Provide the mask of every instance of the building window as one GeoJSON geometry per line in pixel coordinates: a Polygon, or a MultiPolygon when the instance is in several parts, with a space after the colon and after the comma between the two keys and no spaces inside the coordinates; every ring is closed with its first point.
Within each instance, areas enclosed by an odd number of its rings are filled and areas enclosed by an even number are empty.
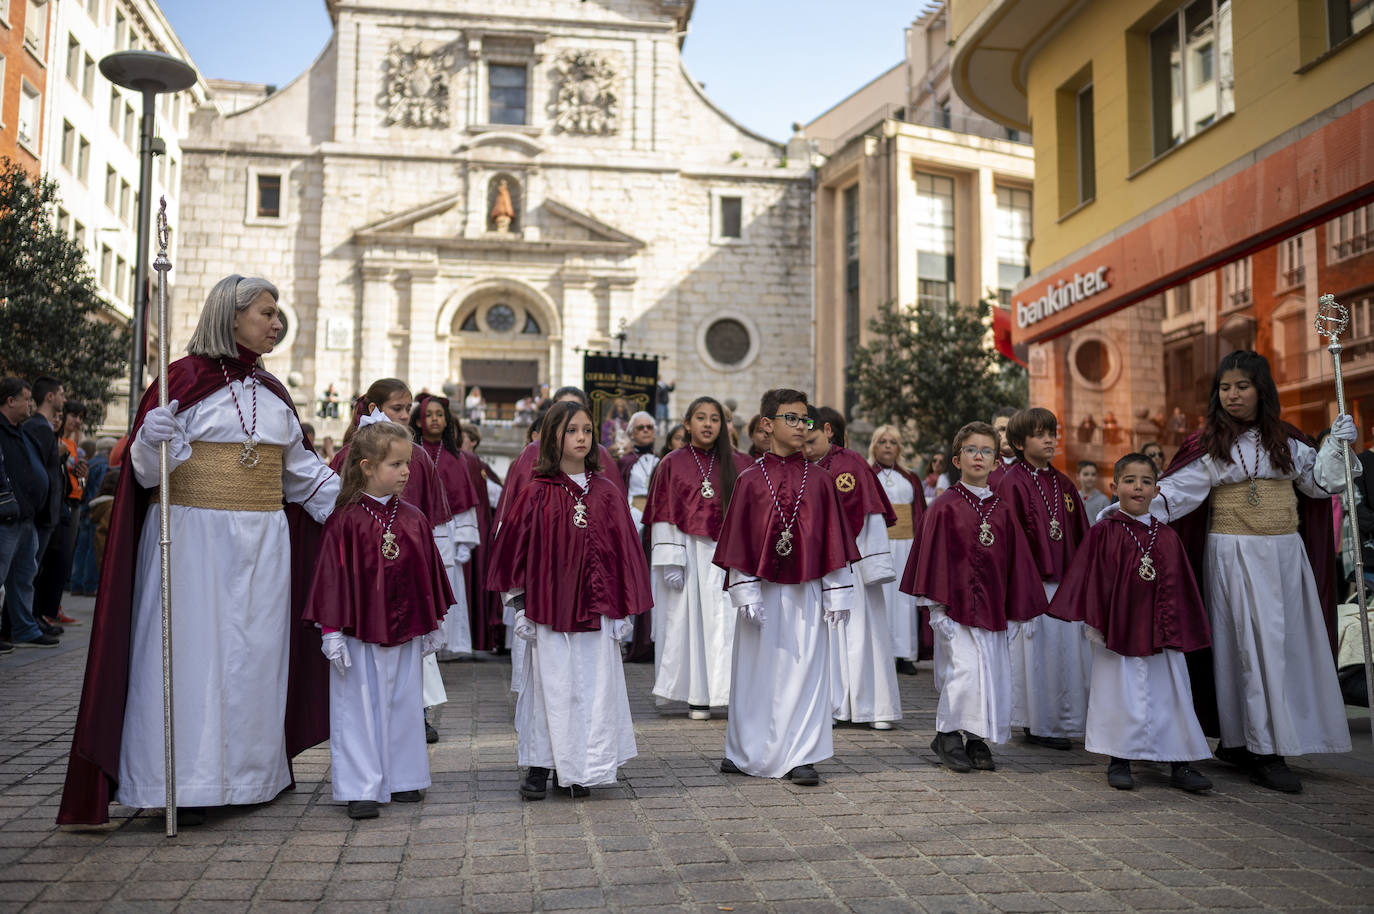
{"type": "Polygon", "coordinates": [[[26,0],[26,11],[24,43],[40,60],[44,57],[46,45],[47,31],[47,0],[26,0]]]}
{"type": "Polygon", "coordinates": [[[740,239],[742,235],[742,198],[738,196],[720,196],[719,201],[720,236],[724,238],[740,239]]]}
{"type": "Polygon", "coordinates": [[[258,174],[256,178],[256,202],[255,213],[258,218],[281,218],[281,202],[282,176],[278,174],[258,174]]]}
{"type": "Polygon", "coordinates": [[[123,50],[127,49],[128,34],[128,24],[123,14],[118,10],[116,10],[114,20],[115,50],[123,50]]]}
{"type": "Polygon", "coordinates": [[[1364,341],[1374,337],[1374,297],[1366,296],[1349,304],[1350,318],[1349,328],[1351,341],[1364,341]]]}
{"type": "Polygon", "coordinates": [[[99,279],[101,285],[107,289],[110,289],[110,280],[113,262],[113,252],[109,246],[102,244],[101,249],[101,253],[99,279]]]}
{"type": "Polygon", "coordinates": [[[528,69],[524,65],[490,64],[488,68],[489,90],[489,122],[495,124],[523,125],[527,123],[527,93],[528,69]]]}
{"type": "Polygon", "coordinates": [[[75,174],[79,181],[84,184],[88,183],[89,177],[90,149],[90,143],[84,136],[80,136],[78,142],[78,149],[75,174]]]}
{"type": "Polygon", "coordinates": [[[948,177],[917,172],[916,244],[917,248],[918,306],[934,307],[939,312],[954,301],[955,286],[954,209],[954,180],[948,177]]]}
{"type": "Polygon", "coordinates": [[[514,310],[508,305],[501,302],[490,307],[486,313],[486,324],[491,331],[499,333],[507,333],[513,330],[516,322],[516,315],[514,310]]]}
{"type": "Polygon", "coordinates": [[[1334,262],[1358,255],[1374,249],[1374,204],[1368,204],[1336,218],[1327,223],[1326,230],[1328,249],[1328,262],[1334,262]]]}
{"type": "Polygon", "coordinates": [[[118,184],[118,177],[113,167],[107,165],[105,184],[105,190],[104,201],[107,207],[113,210],[116,208],[118,184]]]}
{"type": "Polygon", "coordinates": [[[1177,10],[1149,34],[1150,74],[1154,156],[1160,155],[1209,126],[1218,119],[1234,110],[1234,88],[1230,0],[1193,0],[1177,10]]]}
{"type": "Polygon", "coordinates": [[[542,328],[533,316],[527,313],[525,323],[521,333],[529,335],[542,335],[542,328]]]}
{"type": "Polygon", "coordinates": [[[1278,248],[1278,265],[1277,288],[1288,289],[1305,284],[1305,270],[1303,252],[1303,234],[1280,241],[1278,248]]]}
{"type": "Polygon", "coordinates": [[[1095,147],[1094,124],[1094,101],[1093,88],[1090,83],[1077,93],[1076,108],[1076,134],[1078,181],[1078,203],[1082,204],[1095,199],[1095,147]]]}
{"type": "Polygon", "coordinates": [[[75,168],[76,140],[76,131],[69,121],[64,120],[62,125],[61,144],[61,162],[68,172],[74,172],[75,168]]]}
{"type": "Polygon", "coordinates": [[[124,107],[122,136],[124,144],[133,150],[137,132],[136,125],[137,121],[136,114],[132,105],[126,103],[124,107]]]}
{"type": "Polygon", "coordinates": [[[168,177],[167,188],[175,194],[178,189],[177,179],[178,165],[177,159],[173,157],[168,157],[168,177]]]}
{"type": "Polygon", "coordinates": [[[1222,269],[1223,287],[1223,308],[1228,309],[1244,307],[1252,303],[1251,258],[1247,256],[1237,261],[1224,265],[1222,269]]]}
{"type": "Polygon", "coordinates": [[[998,300],[1001,306],[1010,308],[1013,288],[1029,275],[1029,263],[1027,250],[1031,232],[1031,191],[999,186],[996,190],[997,213],[998,300]]]}
{"type": "Polygon", "coordinates": [[[57,211],[56,220],[56,227],[59,233],[65,237],[69,235],[70,221],[70,214],[64,209],[59,207],[57,211]]]}
{"type": "Polygon", "coordinates": [[[1165,291],[1166,315],[1171,318],[1190,313],[1193,307],[1190,283],[1184,282],[1165,291]]]}
{"type": "Polygon", "coordinates": [[[844,265],[843,280],[845,338],[845,365],[851,365],[859,343],[861,332],[860,301],[860,234],[859,185],[855,184],[843,190],[842,203],[844,265]]]}
{"type": "Polygon", "coordinates": [[[22,80],[18,116],[18,137],[21,142],[29,146],[36,145],[41,116],[41,95],[38,89],[32,85],[26,80],[22,80]]]}
{"type": "Polygon", "coordinates": [[[1374,0],[1326,0],[1328,28],[1329,46],[1333,47],[1374,24],[1374,0]]]}
{"type": "Polygon", "coordinates": [[[78,220],[73,220],[73,239],[84,251],[86,240],[86,228],[84,224],[78,220]]]}
{"type": "Polygon", "coordinates": [[[92,20],[99,22],[100,0],[86,0],[85,7],[87,13],[92,20]]]}
{"type": "Polygon", "coordinates": [[[121,178],[120,185],[120,191],[118,212],[121,217],[126,223],[131,221],[129,218],[129,207],[131,196],[131,188],[129,183],[121,178]]]}
{"type": "Polygon", "coordinates": [[[947,95],[937,101],[935,114],[936,122],[935,126],[950,130],[952,121],[951,110],[950,97],[947,95]]]}
{"type": "Polygon", "coordinates": [[[116,298],[120,300],[126,300],[126,288],[125,279],[127,272],[127,263],[122,256],[117,256],[115,261],[114,276],[114,281],[115,285],[114,292],[116,298]]]}
{"type": "Polygon", "coordinates": [[[477,312],[474,310],[464,319],[459,328],[460,332],[481,332],[477,320],[477,312]]]}
{"type": "Polygon", "coordinates": [[[86,101],[93,104],[96,66],[94,59],[88,54],[83,56],[81,91],[86,101]]]}
{"type": "Polygon", "coordinates": [[[705,346],[708,353],[716,362],[724,366],[735,366],[743,362],[749,354],[751,346],[751,337],[747,328],[741,321],[730,318],[724,318],[715,321],[708,326],[705,335],[705,346]]]}
{"type": "Polygon", "coordinates": [[[74,85],[79,84],[81,56],[80,46],[75,37],[69,34],[66,59],[66,77],[74,85]]]}

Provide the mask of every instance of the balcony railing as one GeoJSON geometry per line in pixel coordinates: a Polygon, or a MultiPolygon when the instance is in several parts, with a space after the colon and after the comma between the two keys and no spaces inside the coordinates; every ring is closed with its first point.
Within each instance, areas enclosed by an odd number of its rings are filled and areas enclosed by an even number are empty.
{"type": "Polygon", "coordinates": [[[1298,266],[1296,268],[1284,271],[1282,275],[1285,283],[1285,288],[1293,288],[1304,284],[1305,280],[1305,266],[1298,266]]]}

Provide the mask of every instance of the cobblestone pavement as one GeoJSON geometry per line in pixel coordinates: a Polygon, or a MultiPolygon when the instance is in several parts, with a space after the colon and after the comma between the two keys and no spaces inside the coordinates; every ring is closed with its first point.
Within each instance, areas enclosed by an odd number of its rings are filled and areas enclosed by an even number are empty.
{"type": "MultiPolygon", "coordinates": [[[[434,783],[421,804],[384,806],[380,819],[354,824],[330,797],[327,748],[315,748],[297,760],[298,788],[267,805],[212,812],[209,823],[166,839],[160,813],[118,808],[109,827],[81,830],[53,826],[86,655],[86,626],[70,627],[58,651],[18,650],[0,659],[0,909],[32,911],[383,911],[890,911],[1325,910],[1374,906],[1374,760],[1367,721],[1351,721],[1358,749],[1352,755],[1294,760],[1307,789],[1295,797],[1264,791],[1219,762],[1200,766],[1217,784],[1212,795],[1192,796],[1167,788],[1167,768],[1137,765],[1137,790],[1126,794],[1107,788],[1103,758],[1013,743],[995,750],[999,771],[958,775],[936,767],[931,750],[933,699],[929,670],[901,679],[907,718],[890,733],[848,726],[836,729],[836,758],[819,766],[824,781],[817,789],[718,773],[725,721],[689,722],[682,707],[657,711],[650,696],[651,666],[627,665],[640,755],[622,770],[621,783],[576,801],[561,796],[527,803],[518,799],[507,663],[495,660],[442,665],[451,698],[436,719],[443,739],[430,749],[434,783]]],[[[68,612],[88,621],[93,601],[68,599],[68,612]]]]}

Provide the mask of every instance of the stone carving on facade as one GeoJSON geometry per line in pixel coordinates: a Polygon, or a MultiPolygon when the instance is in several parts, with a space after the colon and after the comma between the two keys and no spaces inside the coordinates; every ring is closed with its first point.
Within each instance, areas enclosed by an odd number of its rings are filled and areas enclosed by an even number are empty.
{"type": "Polygon", "coordinates": [[[515,213],[507,179],[501,178],[498,183],[495,202],[489,215],[490,221],[496,232],[508,233],[515,213]]]}
{"type": "Polygon", "coordinates": [[[555,128],[566,133],[593,135],[615,134],[619,126],[620,105],[617,68],[610,55],[588,50],[565,50],[558,57],[554,65],[555,96],[551,106],[555,128]]]}
{"type": "Polygon", "coordinates": [[[456,53],[452,45],[426,50],[419,44],[408,46],[393,42],[383,63],[383,87],[378,101],[385,111],[384,124],[424,128],[444,128],[450,126],[450,78],[456,62],[456,53]]]}

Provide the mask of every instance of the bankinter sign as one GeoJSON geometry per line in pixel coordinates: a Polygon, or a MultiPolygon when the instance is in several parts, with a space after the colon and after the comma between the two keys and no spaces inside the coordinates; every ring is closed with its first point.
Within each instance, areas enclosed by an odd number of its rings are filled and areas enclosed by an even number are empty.
{"type": "Polygon", "coordinates": [[[1102,266],[1085,274],[1075,273],[1071,279],[1062,279],[1048,287],[1044,295],[1032,301],[1015,303],[1018,327],[1024,328],[1044,319],[1072,305],[1085,300],[1110,288],[1105,276],[1108,266],[1102,266]]]}

